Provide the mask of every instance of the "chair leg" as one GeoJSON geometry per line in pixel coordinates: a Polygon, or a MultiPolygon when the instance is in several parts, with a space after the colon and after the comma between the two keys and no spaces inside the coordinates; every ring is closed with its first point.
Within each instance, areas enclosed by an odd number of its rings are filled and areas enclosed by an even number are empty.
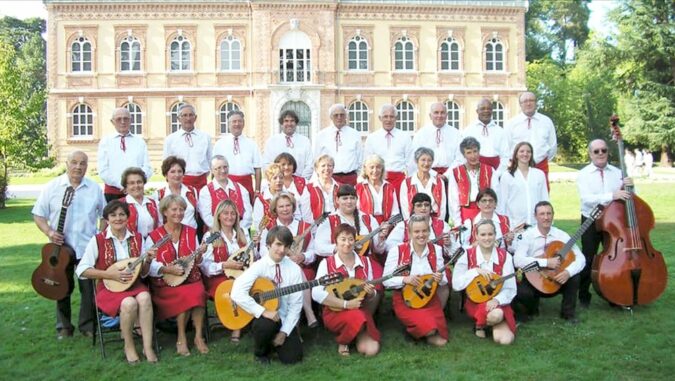
{"type": "Polygon", "coordinates": [[[205,340],[208,345],[211,340],[210,333],[210,329],[208,307],[208,298],[205,304],[204,320],[204,324],[205,340]]]}

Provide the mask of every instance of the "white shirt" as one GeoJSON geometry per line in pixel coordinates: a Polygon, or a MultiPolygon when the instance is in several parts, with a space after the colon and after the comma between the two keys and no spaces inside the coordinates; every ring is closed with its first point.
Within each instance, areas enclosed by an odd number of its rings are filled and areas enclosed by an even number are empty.
{"type": "MultiPolygon", "coordinates": [[[[305,242],[310,241],[307,245],[307,249],[302,252],[305,258],[304,263],[306,265],[312,264],[316,258],[314,241],[312,232],[309,232],[305,238],[305,242]]],[[[285,226],[293,233],[294,237],[298,236],[299,221],[294,219],[289,225],[284,225],[280,220],[276,219],[277,226],[285,226]]],[[[261,234],[260,243],[261,241],[260,250],[260,257],[267,256],[268,254],[268,249],[265,243],[267,238],[268,230],[264,229],[261,234]]]]}
{"type": "Polygon", "coordinates": [[[315,140],[316,144],[314,152],[314,160],[324,154],[330,155],[335,161],[334,173],[347,173],[360,170],[363,159],[363,151],[361,137],[357,131],[347,125],[343,126],[339,131],[339,142],[336,140],[337,128],[332,125],[319,131],[315,140]]]}
{"type": "MultiPolygon", "coordinates": [[[[385,242],[385,249],[390,252],[392,249],[402,243],[405,237],[405,231],[407,227],[408,220],[398,222],[394,227],[389,234],[385,242]]],[[[451,229],[447,222],[443,221],[443,234],[450,233],[451,229]]],[[[455,239],[453,234],[450,234],[451,240],[451,247],[445,248],[450,251],[457,243],[455,239]]],[[[429,240],[432,240],[436,238],[436,235],[433,228],[430,227],[430,231],[429,240]]],[[[411,238],[409,235],[409,240],[411,238]]]]}
{"type": "MultiPolygon", "coordinates": [[[[428,259],[429,252],[428,245],[425,245],[424,251],[420,255],[416,254],[410,243],[411,259],[411,266],[409,274],[412,276],[432,274],[433,272],[428,259]]],[[[399,265],[399,252],[398,245],[388,252],[384,268],[383,274],[391,274],[399,265]]],[[[388,289],[400,289],[404,286],[403,281],[404,276],[395,276],[383,282],[384,287],[388,289]]],[[[436,259],[436,271],[440,270],[444,265],[443,260],[442,249],[438,246],[434,244],[436,259]]],[[[443,285],[447,284],[447,279],[444,271],[439,285],[443,285]]]]}
{"type": "Polygon", "coordinates": [[[406,172],[410,163],[413,161],[412,141],[409,134],[394,128],[389,132],[382,128],[368,135],[365,142],[364,151],[364,159],[374,154],[379,156],[385,161],[385,170],[391,172],[406,172]],[[391,137],[387,139],[388,133],[391,133],[391,137]]]}
{"type": "MultiPolygon", "coordinates": [[[[244,212],[241,217],[240,226],[245,230],[249,228],[252,222],[251,218],[252,210],[249,194],[245,188],[234,181],[228,180],[227,185],[223,188],[217,181],[213,181],[214,190],[224,189],[225,193],[229,198],[229,190],[236,192],[235,187],[238,187],[241,193],[244,212]]],[[[213,226],[212,203],[211,194],[207,185],[200,190],[199,195],[198,207],[200,215],[205,224],[210,228],[213,226]]]]}
{"type": "MultiPolygon", "coordinates": [[[[99,253],[97,241],[94,235],[89,241],[85,249],[85,252],[75,270],[75,275],[81,279],[88,279],[82,276],[83,272],[90,268],[95,268],[99,253]]],[[[129,258],[130,258],[129,251],[128,239],[134,235],[127,229],[124,238],[120,241],[117,237],[112,234],[110,227],[107,227],[105,233],[106,240],[113,238],[112,239],[115,254],[115,262],[129,258]]],[[[143,250],[143,245],[137,249],[143,250]]],[[[98,269],[102,271],[107,269],[98,269]]]]}
{"type": "Polygon", "coordinates": [[[284,152],[290,153],[295,159],[297,166],[295,175],[309,179],[313,172],[313,154],[310,140],[305,136],[296,132],[290,136],[292,146],[289,147],[287,140],[287,135],[282,132],[271,136],[266,142],[262,159],[262,163],[264,168],[274,161],[278,155],[284,152]]]}
{"type": "MultiPolygon", "coordinates": [[[[252,212],[252,226],[256,227],[256,229],[261,230],[263,229],[258,229],[260,223],[263,218],[264,214],[264,206],[259,197],[255,196],[254,200],[252,212]]],[[[269,187],[261,191],[264,200],[268,200],[269,206],[271,209],[271,202],[274,197],[269,190],[269,187]]],[[[296,206],[294,214],[294,219],[300,220],[304,216],[302,216],[300,208],[296,206]]]]}
{"type": "MultiPolygon", "coordinates": [[[[476,121],[465,128],[462,132],[462,139],[470,136],[476,138],[480,144],[480,155],[484,157],[494,157],[499,156],[500,160],[500,166],[496,169],[498,178],[506,168],[512,155],[509,144],[508,137],[503,129],[492,120],[487,124],[488,134],[484,136],[484,126],[482,122],[476,121]]],[[[458,147],[458,159],[463,163],[467,162],[460,152],[458,147]]]]}
{"type": "Polygon", "coordinates": [[[212,154],[212,145],[211,138],[207,133],[194,129],[189,133],[182,129],[179,129],[165,138],[163,158],[173,155],[185,160],[186,164],[186,175],[196,176],[201,175],[210,171],[210,161],[212,154]],[[186,136],[189,134],[192,140],[192,147],[186,140],[186,136]]]}
{"type": "MultiPolygon", "coordinates": [[[[446,177],[448,180],[448,201],[450,213],[450,217],[452,218],[454,226],[458,226],[462,222],[461,220],[459,196],[459,188],[453,173],[451,171],[446,177]]],[[[480,175],[480,170],[472,171],[467,170],[466,172],[470,181],[470,190],[469,201],[475,201],[480,189],[479,177],[480,175]]],[[[498,195],[499,200],[501,200],[501,196],[499,194],[499,178],[497,173],[493,170],[490,183],[490,188],[494,190],[498,195]]]]}
{"type": "MultiPolygon", "coordinates": [[[[361,178],[359,183],[365,184],[368,188],[372,196],[373,206],[373,215],[379,216],[383,214],[383,195],[384,185],[389,183],[384,179],[379,191],[369,182],[365,179],[361,178]]],[[[400,213],[398,202],[393,202],[392,207],[391,216],[394,216],[400,213]]],[[[396,193],[394,193],[394,197],[396,197],[396,193]]]]}
{"type": "MultiPolygon", "coordinates": [[[[314,186],[318,187],[321,191],[323,196],[324,205],[323,212],[331,212],[335,211],[334,196],[333,190],[338,186],[337,182],[331,178],[332,184],[329,192],[325,192],[320,184],[319,180],[315,175],[315,179],[308,182],[306,186],[314,186]]],[[[313,215],[311,209],[311,198],[310,193],[306,188],[304,192],[301,196],[301,200],[300,204],[307,207],[303,211],[303,219],[307,222],[312,223],[314,220],[313,215]]]]}
{"type": "MultiPolygon", "coordinates": [[[[75,251],[77,260],[83,256],[87,243],[97,232],[97,223],[106,204],[101,187],[90,179],[85,177],[77,188],[70,206],[67,211],[63,231],[65,242],[75,251]]],[[[65,190],[70,184],[67,174],[63,174],[47,183],[41,192],[32,210],[33,215],[45,218],[52,229],[57,230],[65,190]]]]}
{"type": "Polygon", "coordinates": [[[415,133],[412,142],[412,151],[411,158],[408,169],[409,174],[415,173],[417,169],[417,165],[414,159],[414,152],[420,147],[425,147],[431,149],[434,153],[433,167],[443,167],[452,168],[458,160],[457,154],[461,140],[460,134],[458,130],[446,124],[440,128],[440,142],[437,139],[437,132],[439,128],[433,125],[427,125],[415,133]]]}
{"type": "Polygon", "coordinates": [[[620,169],[608,164],[601,173],[600,169],[591,163],[583,168],[578,173],[577,182],[577,186],[581,201],[581,214],[586,217],[589,217],[591,210],[598,204],[606,205],[612,201],[614,192],[621,189],[623,185],[623,177],[620,169]]]}
{"type": "MultiPolygon", "coordinates": [[[[208,245],[206,250],[202,256],[202,261],[199,266],[203,274],[208,277],[219,275],[224,273],[222,266],[222,262],[215,262],[213,243],[208,245]]],[[[221,231],[222,244],[226,245],[229,256],[231,257],[240,249],[237,232],[235,231],[231,240],[227,238],[227,237],[223,231],[221,231]]],[[[245,231],[244,234],[244,240],[248,243],[251,241],[245,231]]]]}
{"type": "MultiPolygon", "coordinates": [[[[316,254],[320,256],[330,256],[334,254],[335,250],[335,243],[331,243],[332,234],[331,233],[330,220],[326,219],[317,228],[315,236],[315,242],[316,254]]],[[[379,223],[371,214],[370,219],[370,231],[363,220],[364,213],[359,212],[359,230],[356,235],[366,235],[379,227],[379,223]]],[[[384,248],[384,241],[380,241],[379,234],[378,232],[372,239],[370,247],[371,251],[378,254],[383,252],[384,248]]],[[[341,223],[345,223],[355,227],[353,223],[349,220],[338,210],[332,214],[339,216],[341,223]]]]}
{"type": "MultiPolygon", "coordinates": [[[[256,303],[255,301],[249,294],[250,289],[257,278],[263,277],[274,281],[276,270],[276,263],[268,256],[266,256],[255,262],[249,268],[235,280],[232,288],[231,295],[232,300],[245,310],[256,318],[260,318],[265,311],[264,307],[256,303]]],[[[280,331],[283,332],[288,336],[295,327],[299,319],[303,301],[303,292],[295,292],[281,297],[278,311],[281,321],[281,327],[280,331]]],[[[282,278],[282,282],[276,286],[279,288],[299,284],[303,282],[302,272],[299,266],[287,257],[284,257],[279,264],[282,278]]]]}
{"type": "Polygon", "coordinates": [[[549,197],[544,172],[531,166],[528,170],[527,178],[525,178],[520,170],[517,168],[512,176],[507,170],[501,176],[500,181],[499,202],[497,207],[500,214],[508,216],[511,222],[512,226],[516,226],[524,222],[531,225],[535,223],[534,214],[534,208],[537,203],[541,201],[548,201],[549,197]]]}
{"type": "Polygon", "coordinates": [[[550,162],[555,156],[557,151],[557,140],[555,128],[551,119],[545,115],[535,112],[531,118],[530,125],[528,129],[528,117],[522,112],[506,123],[504,129],[508,137],[509,145],[512,154],[516,145],[521,142],[529,142],[533,148],[533,158],[537,164],[547,158],[550,162]]]}
{"type": "MultiPolygon", "coordinates": [[[[462,245],[467,250],[471,247],[470,238],[473,233],[473,226],[474,226],[483,219],[480,212],[472,219],[467,219],[463,221],[463,225],[466,229],[460,233],[462,245]]],[[[498,214],[494,211],[491,219],[495,226],[496,230],[495,239],[498,240],[502,238],[502,234],[501,225],[498,214]]],[[[500,244],[500,247],[504,248],[507,244],[502,240],[500,244]]]]}
{"type": "MultiPolygon", "coordinates": [[[[430,173],[430,178],[427,182],[426,187],[422,185],[421,181],[419,180],[417,172],[413,172],[411,179],[411,187],[416,186],[418,193],[424,193],[430,196],[432,203],[432,211],[438,213],[437,217],[445,221],[446,217],[447,191],[444,182],[437,177],[434,173],[430,173]],[[441,183],[441,202],[439,206],[433,194],[432,190],[437,181],[441,183]]],[[[409,219],[411,212],[409,202],[407,181],[403,181],[401,184],[399,200],[400,198],[401,212],[405,220],[409,219]]]]}
{"type": "Polygon", "coordinates": [[[147,179],[152,177],[153,172],[149,157],[147,146],[143,138],[129,133],[125,137],[125,150],[121,150],[121,135],[117,133],[105,137],[99,142],[98,151],[97,169],[100,177],[104,183],[115,187],[121,189],[121,176],[125,169],[132,167],[138,167],[142,169],[147,179]]]}
{"type": "Polygon", "coordinates": [[[213,155],[221,155],[227,158],[229,166],[229,174],[237,176],[252,175],[256,168],[261,168],[261,159],[260,152],[255,142],[251,139],[243,135],[237,136],[239,149],[238,153],[235,153],[234,134],[228,133],[216,142],[213,149],[213,155]]]}
{"type": "MultiPolygon", "coordinates": [[[[134,197],[128,195],[124,197],[128,205],[129,204],[133,204],[137,211],[138,216],[137,227],[138,231],[142,237],[146,237],[154,228],[155,220],[149,212],[146,206],[151,203],[151,200],[147,197],[144,196],[141,204],[138,203],[134,197]]],[[[158,226],[163,224],[163,219],[159,212],[159,208],[157,211],[159,220],[159,224],[158,226]]]]}
{"type": "MultiPolygon", "coordinates": [[[[476,268],[468,269],[468,259],[466,254],[460,256],[453,270],[452,283],[453,289],[456,291],[464,290],[479,274],[476,268]]],[[[501,290],[494,298],[501,305],[509,305],[516,294],[517,290],[515,277],[512,277],[505,281],[501,290]]],[[[486,261],[479,247],[476,248],[476,261],[479,268],[493,272],[493,266],[499,263],[498,254],[496,248],[493,248],[491,255],[490,260],[486,261]]],[[[503,277],[514,273],[513,261],[511,255],[507,253],[505,262],[503,266],[501,276],[503,277]]]]}
{"type": "MultiPolygon", "coordinates": [[[[343,266],[346,271],[349,278],[354,278],[356,275],[356,269],[359,267],[364,267],[363,262],[358,254],[354,253],[355,259],[352,269],[343,263],[339,255],[334,255],[336,270],[342,268],[343,266]]],[[[315,302],[322,304],[328,295],[329,295],[324,286],[317,286],[312,289],[312,297],[315,302]]],[[[316,280],[328,274],[327,260],[322,260],[318,267],[316,275],[316,280]]],[[[372,261],[371,262],[371,266],[369,266],[367,274],[366,273],[367,280],[373,280],[372,261]]]]}
{"type": "MultiPolygon", "coordinates": [[[[181,184],[181,188],[180,195],[184,200],[187,206],[185,210],[184,217],[181,223],[192,227],[196,229],[197,225],[195,214],[195,208],[192,204],[188,199],[187,196],[189,189],[185,184],[181,184]]],[[[165,196],[172,194],[172,193],[168,184],[166,184],[164,188],[165,190],[165,196]]],[[[159,195],[159,189],[155,191],[153,198],[154,197],[158,202],[161,201],[159,195]]],[[[199,197],[199,193],[195,193],[195,198],[199,197]]],[[[160,220],[163,221],[163,217],[160,212],[160,220]]],[[[200,204],[197,202],[197,206],[200,204]]]]}
{"type": "MultiPolygon", "coordinates": [[[[548,244],[555,241],[559,241],[566,243],[570,240],[570,236],[565,232],[553,226],[548,234],[541,233],[538,226],[526,230],[521,236],[516,245],[516,251],[514,257],[514,265],[519,268],[522,268],[536,260],[541,268],[547,266],[547,258],[542,258],[538,259],[532,258],[543,254],[548,244]]],[[[576,244],[571,248],[576,258],[566,269],[569,273],[571,278],[582,271],[585,265],[586,261],[584,256],[576,244]]]]}

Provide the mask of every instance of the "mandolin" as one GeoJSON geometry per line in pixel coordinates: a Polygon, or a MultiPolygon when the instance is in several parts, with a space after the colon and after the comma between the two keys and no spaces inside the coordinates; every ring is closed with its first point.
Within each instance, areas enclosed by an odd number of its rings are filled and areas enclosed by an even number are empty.
{"type": "MultiPolygon", "coordinates": [[[[356,278],[348,278],[338,283],[326,287],[327,292],[339,299],[347,301],[359,298],[363,299],[366,295],[365,286],[366,284],[377,285],[393,277],[402,275],[404,273],[410,270],[410,263],[404,264],[398,267],[390,274],[374,280],[367,281],[356,278]]],[[[334,311],[341,311],[344,309],[337,307],[328,307],[334,311]]]]}
{"type": "MultiPolygon", "coordinates": [[[[279,298],[283,296],[302,291],[320,285],[327,285],[339,282],[343,280],[343,275],[340,273],[328,274],[318,279],[280,288],[276,287],[273,281],[263,277],[259,277],[252,286],[249,293],[253,299],[267,310],[277,310],[279,306],[279,298]]],[[[231,298],[232,287],[234,283],[234,279],[227,279],[216,288],[214,301],[218,318],[225,327],[231,330],[236,330],[243,329],[252,321],[254,317],[246,311],[238,306],[231,298]]]]}
{"type": "Polygon", "coordinates": [[[300,234],[295,237],[289,251],[292,254],[297,254],[301,253],[305,244],[306,237],[311,233],[311,231],[321,224],[331,214],[328,212],[324,212],[318,218],[314,220],[312,224],[300,234]]]}
{"type": "Polygon", "coordinates": [[[359,256],[364,256],[368,249],[369,249],[372,238],[379,234],[383,229],[385,224],[389,224],[389,226],[393,226],[403,220],[403,216],[400,214],[396,214],[398,215],[393,216],[388,220],[377,228],[365,235],[356,235],[356,241],[354,245],[356,251],[359,256]]]}
{"type": "MultiPolygon", "coordinates": [[[[178,258],[170,264],[181,267],[184,271],[182,275],[177,275],[165,273],[162,274],[162,278],[166,284],[172,287],[176,287],[183,283],[188,277],[193,268],[196,257],[203,252],[198,248],[187,256],[178,258]]],[[[213,242],[220,237],[220,232],[215,232],[205,239],[204,244],[207,245],[213,242]]]]}
{"type": "Polygon", "coordinates": [[[515,272],[505,276],[501,276],[494,273],[488,274],[489,280],[482,275],[479,275],[473,279],[471,283],[466,288],[466,295],[471,301],[478,304],[486,302],[494,298],[501,291],[504,282],[513,277],[539,269],[538,263],[534,261],[521,269],[519,269],[515,272]]]}
{"type": "MultiPolygon", "coordinates": [[[[247,246],[236,251],[233,255],[228,257],[225,263],[233,263],[238,262],[243,264],[243,269],[237,269],[225,268],[224,271],[225,276],[229,278],[236,278],[243,273],[244,270],[248,269],[254,260],[254,251],[255,243],[253,240],[247,244],[247,246]]],[[[269,223],[269,217],[265,214],[258,225],[258,231],[262,231],[265,226],[269,223]]]]}
{"type": "MultiPolygon", "coordinates": [[[[139,276],[142,264],[147,255],[147,251],[140,256],[135,258],[134,257],[128,258],[118,261],[107,268],[115,268],[118,270],[124,270],[133,275],[132,279],[124,283],[110,279],[103,279],[103,283],[106,288],[107,289],[112,292],[120,292],[125,291],[133,285],[139,276]]],[[[163,237],[148,250],[158,248],[170,241],[172,235],[168,234],[163,237]]]]}
{"type": "MultiPolygon", "coordinates": [[[[504,239],[504,236],[511,234],[516,234],[521,233],[530,228],[532,226],[529,224],[525,223],[521,223],[498,239],[496,241],[496,247],[500,247],[504,239]]],[[[472,245],[473,246],[475,247],[477,245],[477,241],[474,241],[472,245]]]]}
{"type": "MultiPolygon", "coordinates": [[[[405,303],[409,308],[417,309],[422,308],[428,304],[435,295],[436,290],[438,286],[438,282],[434,281],[433,274],[427,274],[419,276],[420,281],[418,286],[414,286],[410,284],[405,285],[402,290],[402,296],[405,303]]],[[[442,268],[438,269],[436,273],[441,274],[449,267],[455,264],[459,257],[464,253],[464,249],[459,247],[452,255],[442,268]]]]}
{"type": "MultiPolygon", "coordinates": [[[[50,242],[43,246],[41,252],[42,261],[32,274],[32,285],[36,292],[47,299],[56,300],[64,299],[71,292],[74,285],[72,275],[69,275],[67,270],[72,260],[76,256],[74,250],[66,244],[58,245],[50,242]]],[[[66,216],[68,207],[71,205],[75,192],[74,187],[70,186],[66,188],[62,202],[61,210],[56,231],[63,236],[66,216]]]]}

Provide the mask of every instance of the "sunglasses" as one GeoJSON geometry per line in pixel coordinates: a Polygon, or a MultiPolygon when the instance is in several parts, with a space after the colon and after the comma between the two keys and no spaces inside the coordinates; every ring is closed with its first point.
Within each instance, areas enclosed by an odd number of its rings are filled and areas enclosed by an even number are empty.
{"type": "Polygon", "coordinates": [[[607,148],[603,148],[601,149],[597,149],[593,150],[593,153],[597,155],[601,153],[604,154],[605,154],[609,151],[608,150],[607,148]]]}

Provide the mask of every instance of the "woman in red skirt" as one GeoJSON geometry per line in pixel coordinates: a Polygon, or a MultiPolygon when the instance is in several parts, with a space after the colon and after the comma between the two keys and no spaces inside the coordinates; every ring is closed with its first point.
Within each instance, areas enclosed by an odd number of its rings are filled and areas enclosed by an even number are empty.
{"type": "MultiPolygon", "coordinates": [[[[365,284],[366,298],[357,298],[347,301],[330,294],[321,286],[313,287],[312,296],[315,301],[324,305],[323,318],[325,327],[330,331],[336,334],[339,355],[349,356],[349,345],[355,341],[357,351],[367,356],[375,356],[379,350],[380,334],[374,323],[372,314],[378,303],[377,293],[374,286],[365,284]],[[339,308],[341,311],[334,311],[327,307],[339,308]]],[[[373,270],[372,263],[369,257],[359,257],[354,251],[356,232],[355,228],[348,224],[344,223],[339,225],[335,232],[336,250],[335,255],[328,257],[320,263],[317,273],[317,278],[332,273],[340,272],[347,278],[354,278],[366,280],[373,280],[373,270]]]]}
{"type": "MultiPolygon", "coordinates": [[[[185,281],[176,287],[169,286],[163,279],[163,274],[169,274],[181,276],[185,273],[183,267],[172,264],[177,258],[188,256],[198,249],[196,232],[194,228],[181,223],[185,213],[186,203],[181,196],[171,194],[162,199],[159,206],[160,212],[165,217],[165,224],[154,230],[150,233],[146,242],[146,246],[150,246],[167,234],[171,234],[172,239],[170,244],[164,245],[158,249],[157,255],[152,264],[151,271],[152,300],[157,309],[158,320],[176,317],[178,329],[178,333],[176,345],[177,353],[184,356],[191,355],[187,345],[186,328],[187,322],[191,315],[195,331],[194,345],[203,355],[209,351],[203,336],[203,329],[206,293],[197,264],[201,263],[201,255],[196,256],[195,263],[185,281]]],[[[199,250],[206,250],[202,245],[199,250]]]]}
{"type": "MultiPolygon", "coordinates": [[[[103,209],[103,218],[108,222],[108,227],[102,232],[92,237],[87,246],[84,254],[76,269],[77,276],[92,279],[109,279],[123,283],[127,283],[133,280],[133,274],[110,266],[118,261],[132,257],[140,257],[143,246],[143,240],[140,234],[127,229],[129,213],[128,205],[118,200],[113,200],[103,209]]],[[[104,287],[103,282],[98,282],[96,292],[96,305],[105,314],[112,317],[119,315],[126,359],[131,364],[139,363],[139,357],[134,344],[132,332],[135,320],[139,320],[143,342],[143,352],[148,362],[156,363],[158,360],[153,347],[153,312],[151,298],[146,285],[137,278],[128,290],[120,292],[113,292],[104,287]]],[[[158,251],[154,249],[148,251],[146,257],[143,261],[140,273],[142,277],[146,277],[150,268],[150,263],[158,251]]]]}
{"type": "MultiPolygon", "coordinates": [[[[464,290],[476,276],[483,276],[487,278],[491,274],[506,276],[514,272],[513,262],[510,254],[503,249],[495,246],[496,227],[492,220],[483,219],[476,224],[476,240],[478,245],[469,249],[466,254],[459,259],[453,271],[453,288],[458,291],[464,290]]],[[[491,325],[494,342],[506,345],[510,344],[515,340],[516,327],[514,314],[510,304],[517,291],[515,279],[512,277],[503,283],[503,287],[494,298],[484,303],[476,304],[467,298],[465,305],[466,312],[475,322],[475,335],[481,338],[486,338],[485,328],[491,325]]]]}

